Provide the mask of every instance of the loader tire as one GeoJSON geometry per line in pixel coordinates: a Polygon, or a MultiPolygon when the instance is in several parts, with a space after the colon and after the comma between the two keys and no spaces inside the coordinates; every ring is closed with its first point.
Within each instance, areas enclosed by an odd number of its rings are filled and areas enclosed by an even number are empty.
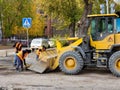
{"type": "Polygon", "coordinates": [[[113,53],[109,60],[109,70],[112,72],[114,76],[119,77],[120,77],[120,51],[116,51],[118,52],[113,53]]]}
{"type": "Polygon", "coordinates": [[[64,53],[63,53],[60,58],[59,62],[59,66],[60,70],[66,74],[73,75],[77,74],[82,70],[83,66],[83,60],[81,56],[81,55],[74,51],[68,51],[64,53]]]}

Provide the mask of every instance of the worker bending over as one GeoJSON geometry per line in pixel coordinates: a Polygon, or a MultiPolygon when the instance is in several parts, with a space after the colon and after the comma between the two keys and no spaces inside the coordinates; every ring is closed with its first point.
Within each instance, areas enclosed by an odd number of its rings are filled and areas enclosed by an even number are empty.
{"type": "Polygon", "coordinates": [[[25,59],[30,52],[31,54],[31,50],[25,49],[27,50],[23,50],[17,53],[16,58],[17,62],[16,69],[18,71],[23,71],[23,63],[25,66],[26,69],[27,67],[25,59]]]}

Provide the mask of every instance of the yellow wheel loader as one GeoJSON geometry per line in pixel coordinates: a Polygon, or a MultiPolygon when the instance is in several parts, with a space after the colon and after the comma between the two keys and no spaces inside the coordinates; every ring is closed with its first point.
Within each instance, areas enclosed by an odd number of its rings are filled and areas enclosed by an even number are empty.
{"type": "Polygon", "coordinates": [[[82,38],[68,38],[65,40],[70,40],[75,41],[70,44],[66,46],[62,46],[60,42],[60,40],[56,40],[56,48],[47,49],[46,51],[41,52],[40,56],[39,57],[39,61],[37,61],[36,66],[35,64],[31,65],[29,68],[34,71],[42,73],[46,70],[54,70],[58,67],[59,67],[61,71],[67,74],[78,74],[82,70],[84,66],[101,67],[107,68],[116,76],[120,76],[120,19],[118,15],[116,14],[98,14],[94,15],[88,15],[88,18],[90,18],[91,22],[90,26],[88,31],[89,31],[88,35],[82,38]],[[34,66],[37,67],[37,69],[34,68],[34,66]],[[37,66],[37,64],[38,64],[40,65],[37,66]],[[42,71],[41,69],[42,67],[42,71]]]}

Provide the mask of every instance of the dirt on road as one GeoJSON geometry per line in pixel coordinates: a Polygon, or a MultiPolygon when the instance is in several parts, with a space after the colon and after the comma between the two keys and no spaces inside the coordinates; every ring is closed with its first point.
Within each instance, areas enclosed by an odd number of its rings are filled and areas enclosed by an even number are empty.
{"type": "Polygon", "coordinates": [[[32,71],[30,71],[16,72],[14,67],[13,66],[13,57],[7,57],[3,58],[0,58],[0,90],[120,90],[120,78],[118,78],[112,75],[113,74],[109,71],[104,69],[105,70],[95,69],[86,69],[82,71],[79,75],[66,75],[59,71],[45,73],[43,74],[36,73],[32,71]]]}

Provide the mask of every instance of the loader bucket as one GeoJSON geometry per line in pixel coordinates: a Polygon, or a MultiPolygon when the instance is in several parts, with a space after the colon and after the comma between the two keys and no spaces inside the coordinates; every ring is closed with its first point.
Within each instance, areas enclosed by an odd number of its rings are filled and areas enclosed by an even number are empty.
{"type": "Polygon", "coordinates": [[[54,70],[55,69],[54,65],[57,58],[57,52],[56,48],[52,48],[48,49],[40,53],[39,60],[47,64],[49,70],[54,70]]]}
{"type": "Polygon", "coordinates": [[[35,61],[33,64],[32,63],[28,69],[34,71],[38,73],[43,73],[47,68],[47,64],[45,62],[41,61],[35,61]]]}
{"type": "Polygon", "coordinates": [[[51,49],[46,49],[46,51],[42,51],[40,54],[38,62],[37,59],[36,61],[34,56],[34,59],[29,58],[29,60],[27,60],[27,64],[29,64],[29,65],[28,69],[39,73],[43,73],[47,70],[52,70],[56,69],[54,66],[55,60],[56,62],[57,54],[56,49],[54,48],[49,48],[51,49]]]}

